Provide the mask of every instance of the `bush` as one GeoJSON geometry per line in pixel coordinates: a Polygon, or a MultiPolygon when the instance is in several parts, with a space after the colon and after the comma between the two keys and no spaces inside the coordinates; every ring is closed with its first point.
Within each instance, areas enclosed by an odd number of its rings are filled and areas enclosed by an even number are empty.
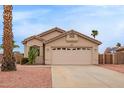
{"type": "Polygon", "coordinates": [[[35,62],[36,57],[39,55],[39,49],[35,47],[30,47],[30,49],[28,53],[28,56],[29,64],[34,64],[35,62]]]}
{"type": "Polygon", "coordinates": [[[18,62],[17,60],[16,64],[20,64],[19,60],[18,62]]]}
{"type": "Polygon", "coordinates": [[[22,58],[21,63],[21,65],[25,64],[29,62],[28,59],[29,58],[22,58]]]}

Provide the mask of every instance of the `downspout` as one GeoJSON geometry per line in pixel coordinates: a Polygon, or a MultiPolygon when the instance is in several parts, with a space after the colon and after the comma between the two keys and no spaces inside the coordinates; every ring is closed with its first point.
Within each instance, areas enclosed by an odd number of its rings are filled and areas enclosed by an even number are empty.
{"type": "Polygon", "coordinates": [[[43,65],[45,65],[45,44],[43,42],[43,65]]]}

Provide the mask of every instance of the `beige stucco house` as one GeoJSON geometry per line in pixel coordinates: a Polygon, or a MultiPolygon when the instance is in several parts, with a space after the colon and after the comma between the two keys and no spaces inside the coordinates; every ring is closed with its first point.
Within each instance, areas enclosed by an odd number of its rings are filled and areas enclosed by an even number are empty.
{"type": "Polygon", "coordinates": [[[56,27],[40,34],[32,36],[27,38],[22,42],[24,45],[24,57],[28,57],[28,52],[30,47],[34,46],[38,48],[40,53],[38,57],[36,59],[36,63],[43,64],[98,64],[98,46],[102,43],[99,41],[94,39],[83,34],[73,30],[67,31],[63,30],[59,28],[56,27]]]}

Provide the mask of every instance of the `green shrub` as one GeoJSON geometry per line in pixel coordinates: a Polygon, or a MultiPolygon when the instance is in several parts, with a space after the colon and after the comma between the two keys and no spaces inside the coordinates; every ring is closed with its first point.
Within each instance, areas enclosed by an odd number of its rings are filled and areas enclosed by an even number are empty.
{"type": "Polygon", "coordinates": [[[30,49],[28,53],[29,64],[34,64],[35,62],[35,60],[39,53],[38,48],[34,47],[30,47],[30,49]]]}
{"type": "Polygon", "coordinates": [[[22,58],[21,63],[21,65],[25,64],[29,62],[28,59],[29,58],[22,58]]]}

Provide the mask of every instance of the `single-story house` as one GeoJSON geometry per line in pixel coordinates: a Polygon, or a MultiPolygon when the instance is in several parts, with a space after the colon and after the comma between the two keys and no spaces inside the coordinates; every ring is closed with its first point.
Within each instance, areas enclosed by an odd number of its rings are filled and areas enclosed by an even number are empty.
{"type": "Polygon", "coordinates": [[[74,30],[66,31],[57,27],[54,28],[40,34],[32,36],[27,38],[23,41],[22,42],[24,45],[24,57],[28,57],[29,48],[34,46],[35,47],[39,48],[39,55],[36,59],[36,63],[45,64],[80,64],[98,64],[98,47],[101,43],[101,42],[95,39],[78,32],[74,30]]]}
{"type": "Polygon", "coordinates": [[[124,52],[124,46],[122,47],[118,47],[120,48],[116,49],[116,52],[124,52]]]}
{"type": "Polygon", "coordinates": [[[119,47],[107,47],[104,52],[104,54],[112,53],[116,53],[119,47]]]}

